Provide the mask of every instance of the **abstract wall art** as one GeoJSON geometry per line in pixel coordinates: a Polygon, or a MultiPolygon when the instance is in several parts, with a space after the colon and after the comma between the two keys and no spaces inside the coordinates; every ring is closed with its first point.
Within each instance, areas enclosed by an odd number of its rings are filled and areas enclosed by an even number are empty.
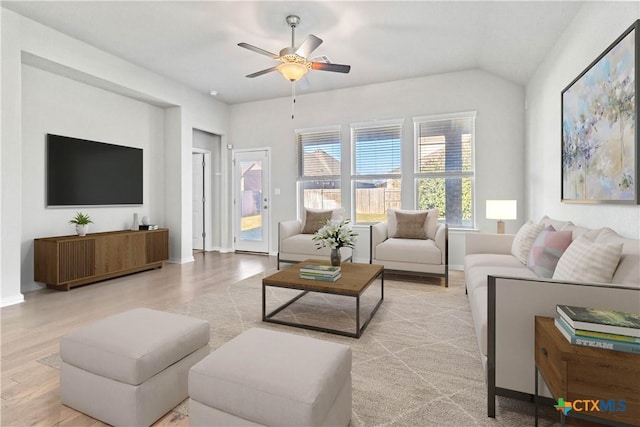
{"type": "Polygon", "coordinates": [[[638,100],[640,73],[639,61],[640,51],[640,20],[637,20],[573,81],[562,92],[562,159],[562,180],[561,198],[563,202],[580,203],[609,203],[638,204],[638,141],[639,137],[638,124],[639,119],[638,100]]]}

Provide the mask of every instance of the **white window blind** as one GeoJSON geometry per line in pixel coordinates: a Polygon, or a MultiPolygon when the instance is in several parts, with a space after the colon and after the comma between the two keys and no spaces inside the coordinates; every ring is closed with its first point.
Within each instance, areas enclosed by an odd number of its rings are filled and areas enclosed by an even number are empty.
{"type": "Polygon", "coordinates": [[[429,209],[437,207],[440,213],[440,219],[454,227],[469,228],[474,227],[473,207],[474,203],[473,187],[475,174],[473,156],[475,125],[475,112],[442,116],[414,118],[416,156],[415,178],[416,204],[417,209],[429,209]]]}
{"type": "Polygon", "coordinates": [[[395,208],[400,207],[402,125],[402,121],[395,121],[380,124],[356,125],[352,126],[353,167],[351,180],[355,199],[355,223],[370,223],[386,220],[386,210],[391,207],[395,208]]]}
{"type": "Polygon", "coordinates": [[[341,206],[340,182],[341,170],[341,133],[339,127],[308,131],[302,130],[296,132],[296,142],[298,150],[298,184],[302,193],[301,201],[305,207],[321,209],[325,208],[329,209],[341,206]]]}
{"type": "Polygon", "coordinates": [[[352,129],[352,138],[355,154],[355,175],[378,177],[384,175],[397,175],[401,174],[400,167],[402,132],[402,124],[398,123],[378,126],[364,127],[357,127],[352,129]]]}

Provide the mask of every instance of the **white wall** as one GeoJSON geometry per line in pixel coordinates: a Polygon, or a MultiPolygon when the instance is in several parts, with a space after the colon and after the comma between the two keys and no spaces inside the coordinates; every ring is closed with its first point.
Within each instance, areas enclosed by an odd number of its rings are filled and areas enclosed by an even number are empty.
{"type": "MultiPolygon", "coordinates": [[[[32,234],[25,219],[42,221],[33,227],[50,230],[45,235],[59,234],[61,224],[68,220],[63,211],[46,210],[41,217],[44,201],[32,200],[27,188],[43,195],[44,184],[24,168],[23,162],[30,167],[36,165],[24,155],[43,158],[43,152],[32,151],[36,130],[58,125],[100,141],[123,138],[129,132],[146,140],[140,144],[150,144],[151,140],[164,139],[162,148],[149,146],[151,157],[144,162],[156,162],[149,170],[148,195],[143,208],[156,218],[164,218],[164,225],[170,229],[170,256],[173,261],[184,262],[191,260],[191,163],[192,129],[196,128],[219,135],[225,144],[228,122],[228,106],[204,94],[195,91],[23,17],[5,9],[1,9],[2,139],[0,154],[2,173],[2,191],[0,229],[2,236],[0,279],[0,306],[22,301],[21,291],[33,288],[33,282],[30,273],[32,234]],[[40,88],[44,93],[34,93],[41,77],[62,85],[70,91],[69,96],[61,88],[40,88]],[[118,107],[140,116],[141,123],[133,124],[135,118],[117,111],[118,107]],[[96,120],[95,127],[81,123],[84,114],[96,120]],[[96,87],[87,89],[83,84],[60,79],[59,74],[96,87]],[[94,101],[94,105],[81,110],[75,103],[94,101]],[[21,106],[24,99],[28,104],[23,114],[21,106]],[[53,117],[47,117],[53,110],[53,105],[58,105],[53,117]],[[21,133],[23,129],[29,134],[23,139],[21,133]],[[24,212],[34,206],[35,212],[24,212]],[[55,117],[60,123],[52,124],[55,117]],[[143,130],[144,122],[150,127],[143,130]]],[[[94,231],[105,227],[121,228],[130,224],[133,210],[104,208],[91,211],[96,221],[94,231]],[[118,212],[112,219],[108,212],[118,212]]],[[[227,198],[219,202],[223,211],[228,211],[227,198]]]]}
{"type": "MultiPolygon", "coordinates": [[[[519,200],[520,219],[524,216],[524,87],[480,70],[466,71],[298,96],[296,103],[295,119],[291,120],[291,99],[287,98],[241,104],[231,106],[229,139],[236,149],[268,146],[272,147],[272,187],[281,189],[281,195],[272,194],[271,229],[276,230],[277,222],[297,217],[295,129],[311,128],[332,125],[342,125],[343,153],[343,174],[350,170],[350,123],[404,118],[403,139],[403,162],[413,160],[413,132],[412,117],[464,111],[477,111],[476,128],[476,215],[478,228],[484,231],[495,232],[495,221],[485,219],[484,200],[506,198],[519,200]]],[[[412,175],[403,175],[403,202],[407,208],[411,207],[413,195],[412,175]]],[[[449,244],[460,248],[464,243],[464,234],[453,233],[449,244]]],[[[507,222],[507,232],[516,232],[520,221],[507,222]]],[[[350,199],[348,180],[343,185],[343,201],[350,199]]],[[[276,233],[272,233],[270,244],[271,251],[277,250],[276,233]]],[[[462,259],[458,255],[450,264],[462,265],[462,259]]],[[[350,78],[337,74],[334,78],[350,78]]]]}
{"type": "Polygon", "coordinates": [[[46,236],[74,234],[74,227],[67,222],[79,211],[88,213],[94,222],[90,226],[90,233],[131,228],[133,213],[152,218],[158,224],[164,224],[164,158],[163,109],[29,66],[22,66],[22,189],[22,219],[23,223],[21,257],[22,292],[40,288],[33,281],[33,238],[46,236]],[[92,207],[46,208],[45,173],[45,135],[48,133],[103,142],[143,149],[143,205],[126,207],[92,207]]]}
{"type": "Polygon", "coordinates": [[[640,206],[573,204],[561,203],[561,91],[595,59],[640,16],[640,2],[586,2],[565,32],[538,68],[526,88],[527,109],[526,114],[527,195],[528,217],[537,220],[545,214],[558,219],[572,220],[576,224],[594,228],[608,226],[626,237],[640,238],[640,206]]]}
{"type": "Polygon", "coordinates": [[[1,133],[2,137],[0,150],[1,190],[0,232],[1,236],[0,241],[1,250],[0,255],[0,306],[12,304],[23,301],[23,297],[20,291],[20,259],[21,226],[22,222],[20,209],[22,196],[21,187],[21,148],[19,142],[21,138],[21,98],[20,93],[21,83],[19,38],[19,17],[0,7],[1,31],[1,75],[2,84],[1,133]]]}

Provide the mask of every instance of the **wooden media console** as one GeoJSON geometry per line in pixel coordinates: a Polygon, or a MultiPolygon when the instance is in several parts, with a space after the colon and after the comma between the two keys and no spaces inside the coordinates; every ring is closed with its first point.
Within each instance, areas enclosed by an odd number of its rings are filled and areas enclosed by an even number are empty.
{"type": "Polygon", "coordinates": [[[136,272],[162,267],[164,261],[168,259],[168,229],[143,231],[118,231],[88,234],[84,236],[64,236],[34,239],[34,280],[46,284],[50,288],[61,290],[68,290],[73,287],[95,282],[136,272]]]}

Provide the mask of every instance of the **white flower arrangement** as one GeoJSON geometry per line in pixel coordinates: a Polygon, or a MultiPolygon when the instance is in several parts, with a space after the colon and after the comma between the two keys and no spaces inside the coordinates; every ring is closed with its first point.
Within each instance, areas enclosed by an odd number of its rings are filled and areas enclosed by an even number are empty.
{"type": "Polygon", "coordinates": [[[342,247],[347,247],[354,248],[355,244],[357,240],[358,234],[353,231],[349,225],[350,221],[349,219],[336,222],[330,220],[326,222],[324,226],[319,229],[312,238],[318,246],[318,249],[325,247],[329,247],[332,249],[338,249],[342,247]]]}

